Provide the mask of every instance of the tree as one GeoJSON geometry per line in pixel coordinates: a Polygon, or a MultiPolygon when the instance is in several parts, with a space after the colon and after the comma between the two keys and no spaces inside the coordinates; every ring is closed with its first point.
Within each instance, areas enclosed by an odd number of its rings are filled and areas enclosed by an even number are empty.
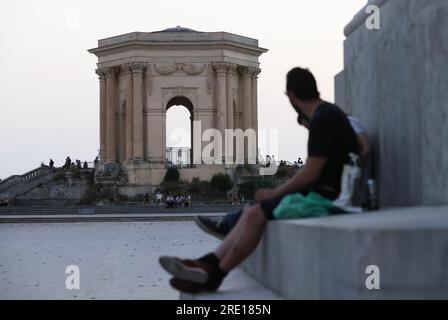
{"type": "Polygon", "coordinates": [[[175,168],[169,168],[166,173],[164,178],[164,182],[178,182],[179,180],[179,171],[175,168]]]}
{"type": "Polygon", "coordinates": [[[230,190],[231,190],[233,186],[233,182],[231,178],[228,174],[219,173],[212,176],[211,183],[212,188],[222,193],[226,193],[230,190]]]}

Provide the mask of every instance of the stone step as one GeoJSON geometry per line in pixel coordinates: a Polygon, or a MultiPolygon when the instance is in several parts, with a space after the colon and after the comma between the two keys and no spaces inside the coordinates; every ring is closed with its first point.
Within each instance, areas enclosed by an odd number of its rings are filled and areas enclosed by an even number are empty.
{"type": "Polygon", "coordinates": [[[259,283],[279,296],[289,299],[448,299],[448,216],[448,207],[420,207],[385,210],[373,213],[342,215],[320,218],[269,222],[260,243],[255,251],[242,265],[242,269],[259,283]],[[379,268],[380,290],[370,290],[366,288],[367,268],[373,265],[379,268]]]}

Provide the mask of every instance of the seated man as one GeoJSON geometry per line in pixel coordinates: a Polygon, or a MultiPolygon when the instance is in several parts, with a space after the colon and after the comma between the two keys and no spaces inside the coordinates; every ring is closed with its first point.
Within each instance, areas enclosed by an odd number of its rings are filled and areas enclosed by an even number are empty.
{"type": "Polygon", "coordinates": [[[294,68],[287,74],[287,94],[292,105],[298,114],[309,122],[308,160],[302,170],[298,171],[296,175],[275,189],[260,189],[255,193],[256,204],[245,208],[238,222],[215,251],[195,260],[184,260],[174,257],[161,256],[159,260],[163,268],[174,277],[169,281],[172,286],[180,291],[194,293],[204,291],[213,291],[218,289],[227,273],[240,264],[256,248],[268,220],[276,219],[275,210],[285,196],[299,193],[305,196],[309,194],[316,194],[329,200],[333,200],[337,198],[340,192],[341,176],[344,165],[348,162],[350,153],[359,154],[359,150],[356,135],[345,114],[336,106],[320,99],[315,79],[310,71],[300,68],[294,68]]]}
{"type": "MultiPolygon", "coordinates": [[[[224,238],[236,224],[243,211],[242,209],[234,213],[230,213],[222,217],[212,218],[199,215],[194,218],[195,224],[205,232],[220,239],[224,238]]],[[[363,164],[368,163],[371,153],[371,148],[367,133],[367,132],[358,119],[350,115],[348,117],[350,124],[355,132],[357,137],[361,160],[363,164]]],[[[308,129],[310,124],[302,115],[298,115],[298,123],[308,129]]],[[[301,158],[299,158],[300,162],[301,158]]]]}

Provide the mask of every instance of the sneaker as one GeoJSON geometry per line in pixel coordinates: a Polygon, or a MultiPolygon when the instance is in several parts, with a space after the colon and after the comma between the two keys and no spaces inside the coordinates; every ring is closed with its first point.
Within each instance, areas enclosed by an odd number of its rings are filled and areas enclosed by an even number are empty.
{"type": "Polygon", "coordinates": [[[201,262],[197,260],[182,260],[178,258],[174,257],[164,256],[159,257],[159,262],[165,270],[176,278],[193,282],[197,284],[205,284],[209,278],[209,274],[213,271],[212,267],[206,263],[201,262]]]}
{"type": "Polygon", "coordinates": [[[198,227],[204,231],[205,232],[221,240],[225,238],[230,231],[230,230],[226,224],[224,222],[224,218],[214,219],[208,217],[200,216],[196,216],[195,218],[194,216],[194,221],[198,227]]]}
{"type": "Polygon", "coordinates": [[[200,284],[193,282],[184,280],[177,278],[173,278],[171,279],[170,280],[170,285],[175,289],[179,291],[193,294],[206,291],[208,292],[212,292],[217,290],[221,283],[221,281],[214,283],[210,283],[207,281],[208,282],[204,284],[200,284]]]}

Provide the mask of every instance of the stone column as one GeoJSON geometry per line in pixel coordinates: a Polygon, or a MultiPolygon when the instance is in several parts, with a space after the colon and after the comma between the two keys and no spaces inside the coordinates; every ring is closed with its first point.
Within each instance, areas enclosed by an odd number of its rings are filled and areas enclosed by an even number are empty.
{"type": "Polygon", "coordinates": [[[143,159],[143,149],[144,151],[143,142],[143,93],[143,74],[146,64],[144,63],[133,63],[131,67],[133,74],[133,129],[133,159],[138,161],[143,159]]]}
{"type": "MultiPolygon", "coordinates": [[[[227,113],[226,118],[227,116],[227,122],[226,129],[233,129],[239,126],[236,124],[234,124],[233,93],[233,85],[234,79],[237,74],[237,64],[228,64],[227,73],[227,82],[226,86],[227,94],[227,105],[226,109],[227,113]]],[[[232,142],[233,142],[233,135],[231,141],[227,141],[224,136],[224,143],[225,143],[224,147],[226,154],[226,163],[233,163],[235,156],[235,147],[232,142]]]]}
{"type": "Polygon", "coordinates": [[[256,138],[256,153],[258,156],[258,114],[257,89],[257,82],[258,76],[261,71],[261,69],[257,68],[251,68],[251,101],[251,120],[252,128],[254,129],[256,138]]]}
{"type": "Polygon", "coordinates": [[[100,109],[99,113],[100,123],[100,161],[103,162],[105,161],[106,153],[106,129],[107,113],[106,106],[107,108],[106,99],[107,99],[106,94],[106,72],[105,68],[96,69],[96,73],[99,77],[100,85],[100,109]]]}
{"type": "Polygon", "coordinates": [[[251,90],[252,86],[251,79],[251,69],[250,69],[246,67],[242,69],[243,77],[243,118],[244,128],[242,129],[246,130],[252,128],[252,110],[251,112],[252,105],[251,98],[252,100],[252,95],[251,90]]]}
{"type": "MultiPolygon", "coordinates": [[[[217,103],[216,107],[217,111],[216,120],[217,129],[221,132],[223,140],[224,138],[225,131],[227,124],[227,94],[226,85],[227,63],[213,63],[213,66],[216,73],[216,77],[217,81],[216,86],[216,103],[217,103]]],[[[224,158],[224,149],[221,149],[222,158],[224,158]]]]}
{"type": "Polygon", "coordinates": [[[226,103],[227,96],[226,83],[227,63],[214,63],[213,66],[217,76],[216,91],[216,100],[217,106],[216,104],[217,114],[217,129],[223,134],[227,124],[227,101],[226,103]]]}
{"type": "Polygon", "coordinates": [[[233,98],[233,89],[232,85],[235,75],[236,77],[237,71],[237,65],[235,64],[229,64],[228,66],[227,79],[227,83],[226,87],[227,91],[227,128],[229,129],[233,129],[237,126],[234,125],[233,98]]]}
{"type": "Polygon", "coordinates": [[[124,68],[126,77],[126,144],[126,161],[130,161],[134,158],[133,151],[133,116],[134,118],[133,111],[133,76],[131,66],[130,64],[126,64],[124,68]]]}
{"type": "Polygon", "coordinates": [[[117,141],[116,118],[117,109],[116,106],[116,85],[117,67],[110,67],[106,69],[106,101],[107,107],[106,115],[107,113],[106,126],[106,148],[105,163],[115,163],[117,160],[117,141]]]}

